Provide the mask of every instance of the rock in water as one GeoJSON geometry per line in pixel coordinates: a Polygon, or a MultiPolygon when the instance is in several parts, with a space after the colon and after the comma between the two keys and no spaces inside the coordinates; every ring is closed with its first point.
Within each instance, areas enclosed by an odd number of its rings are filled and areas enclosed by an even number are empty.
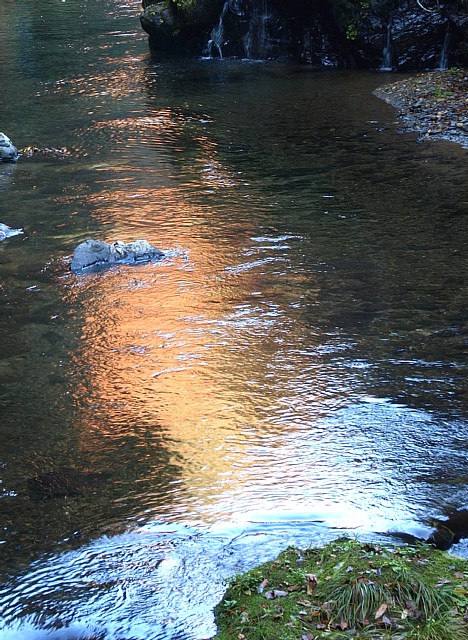
{"type": "Polygon", "coordinates": [[[73,496],[79,496],[99,487],[107,478],[104,473],[85,471],[73,468],[65,467],[37,475],[27,480],[27,484],[30,496],[33,500],[52,499],[73,496]]]}
{"type": "Polygon", "coordinates": [[[144,240],[138,240],[128,243],[118,241],[109,244],[103,241],[91,239],[87,239],[76,247],[71,263],[71,269],[74,274],[83,270],[90,271],[96,271],[119,263],[128,264],[147,262],[154,260],[158,260],[164,257],[164,253],[144,240]]]}
{"type": "Polygon", "coordinates": [[[15,162],[18,158],[18,152],[17,148],[13,145],[11,141],[5,134],[0,132],[0,162],[15,162]]]}
{"type": "Polygon", "coordinates": [[[428,541],[441,550],[449,550],[453,544],[459,543],[461,539],[468,538],[468,509],[461,509],[454,512],[445,520],[433,519],[432,524],[436,527],[428,541]]]}
{"type": "Polygon", "coordinates": [[[0,241],[13,236],[19,235],[24,233],[22,229],[13,229],[6,225],[2,223],[0,223],[0,241]]]}

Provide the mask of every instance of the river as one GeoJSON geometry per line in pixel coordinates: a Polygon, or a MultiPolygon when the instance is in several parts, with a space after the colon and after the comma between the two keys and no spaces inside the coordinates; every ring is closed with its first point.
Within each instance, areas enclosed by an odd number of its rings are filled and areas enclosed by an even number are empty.
{"type": "MultiPolygon", "coordinates": [[[[38,153],[0,166],[1,221],[25,233],[0,242],[0,640],[99,638],[103,640],[203,639],[216,633],[212,611],[229,577],[271,557],[288,544],[317,545],[344,533],[383,540],[390,531],[428,535],[427,519],[467,505],[467,282],[468,180],[465,151],[450,143],[418,143],[415,134],[401,132],[394,111],[371,93],[392,76],[375,72],[320,71],[281,63],[171,58],[151,55],[138,19],[140,4],[134,0],[2,0],[0,7],[1,129],[19,147],[65,149],[60,153],[38,153]],[[157,263],[116,268],[93,275],[71,275],[69,262],[75,246],[87,237],[128,241],[143,237],[167,254],[157,263]]],[[[453,551],[468,556],[468,545],[461,543],[453,551]]]]}

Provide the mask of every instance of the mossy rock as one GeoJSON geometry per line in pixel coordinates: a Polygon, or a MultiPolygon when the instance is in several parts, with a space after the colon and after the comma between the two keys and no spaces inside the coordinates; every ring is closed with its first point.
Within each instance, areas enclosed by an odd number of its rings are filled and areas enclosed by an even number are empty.
{"type": "Polygon", "coordinates": [[[217,640],[333,640],[351,638],[371,640],[468,640],[467,608],[468,604],[468,561],[424,545],[395,547],[362,543],[342,537],[324,547],[305,550],[289,548],[275,559],[233,579],[215,612],[218,629],[217,640]]]}

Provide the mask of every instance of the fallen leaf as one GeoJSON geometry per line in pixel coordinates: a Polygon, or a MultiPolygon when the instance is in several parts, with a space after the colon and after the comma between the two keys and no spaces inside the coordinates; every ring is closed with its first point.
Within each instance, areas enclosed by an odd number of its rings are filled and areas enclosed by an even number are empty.
{"type": "Polygon", "coordinates": [[[408,614],[414,615],[416,611],[416,604],[411,600],[407,600],[406,603],[406,607],[408,611],[408,614]]]}
{"type": "Polygon", "coordinates": [[[439,579],[437,583],[436,584],[436,588],[439,588],[447,584],[450,584],[451,582],[451,580],[445,579],[439,579]]]}
{"type": "Polygon", "coordinates": [[[348,566],[345,571],[348,573],[352,571],[353,571],[353,567],[352,566],[348,566]]]}
{"type": "Polygon", "coordinates": [[[382,618],[382,623],[386,625],[387,626],[391,626],[392,624],[392,622],[387,616],[383,615],[382,618]]]}
{"type": "Polygon", "coordinates": [[[312,603],[310,601],[306,600],[298,600],[297,603],[298,604],[301,606],[308,607],[312,605],[312,603]]]}
{"type": "Polygon", "coordinates": [[[316,575],[314,574],[306,574],[306,590],[308,595],[310,595],[313,593],[317,586],[318,581],[316,575]]]}
{"type": "Polygon", "coordinates": [[[338,627],[343,631],[345,631],[348,627],[348,623],[346,621],[342,620],[337,626],[338,627]]]}
{"type": "Polygon", "coordinates": [[[313,634],[309,633],[308,633],[301,636],[301,640],[315,640],[315,636],[313,634]]]}
{"type": "Polygon", "coordinates": [[[378,609],[375,614],[375,618],[376,620],[383,616],[383,614],[387,611],[388,607],[389,606],[385,603],[383,603],[378,609]]]}
{"type": "Polygon", "coordinates": [[[288,595],[288,592],[280,590],[272,590],[265,592],[265,597],[269,599],[275,599],[279,597],[283,597],[288,595]]]}
{"type": "Polygon", "coordinates": [[[257,588],[257,593],[261,594],[262,592],[263,594],[264,589],[267,585],[269,580],[265,579],[264,578],[257,588]]]}

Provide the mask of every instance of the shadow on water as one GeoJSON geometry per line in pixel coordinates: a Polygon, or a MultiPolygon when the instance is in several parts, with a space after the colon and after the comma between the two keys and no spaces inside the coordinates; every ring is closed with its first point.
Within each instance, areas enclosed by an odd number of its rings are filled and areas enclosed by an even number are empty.
{"type": "MultiPolygon", "coordinates": [[[[371,95],[381,74],[319,73],[293,66],[228,61],[156,59],[149,55],[136,18],[140,3],[69,0],[50,9],[39,1],[0,5],[1,57],[12,99],[2,113],[2,127],[19,146],[68,148],[65,158],[37,155],[0,168],[3,223],[25,228],[25,235],[0,242],[0,512],[1,638],[63,638],[87,635],[117,640],[209,637],[215,630],[211,612],[229,576],[273,556],[287,544],[320,544],[343,533],[384,540],[392,533],[426,538],[431,532],[430,516],[442,518],[467,503],[466,484],[466,152],[448,144],[417,144],[415,135],[395,133],[395,113],[371,95]],[[129,241],[141,236],[167,253],[163,261],[82,277],[70,274],[69,259],[76,244],[88,236],[129,241]]],[[[453,550],[466,556],[464,540],[453,550]]]]}

